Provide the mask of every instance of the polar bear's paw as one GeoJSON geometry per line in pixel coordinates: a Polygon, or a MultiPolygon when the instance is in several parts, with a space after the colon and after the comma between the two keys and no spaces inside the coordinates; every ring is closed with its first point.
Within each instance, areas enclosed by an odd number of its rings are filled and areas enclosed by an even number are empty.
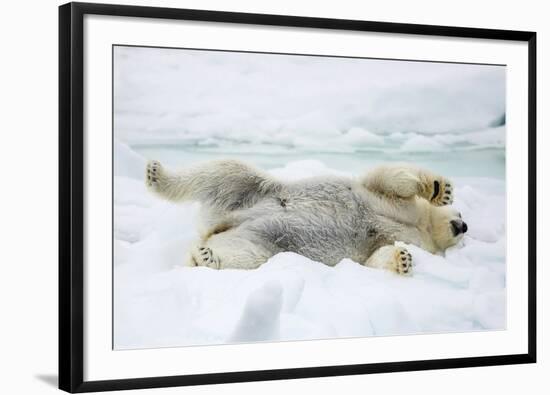
{"type": "Polygon", "coordinates": [[[391,270],[401,275],[409,276],[412,275],[412,257],[408,250],[402,247],[396,247],[395,250],[392,262],[391,261],[390,266],[391,270]]]}
{"type": "Polygon", "coordinates": [[[197,266],[205,266],[216,269],[220,269],[220,260],[213,252],[211,248],[199,246],[193,249],[195,250],[192,253],[193,258],[197,266]]]}
{"type": "Polygon", "coordinates": [[[433,180],[432,184],[428,190],[430,195],[429,199],[431,203],[437,206],[451,205],[454,199],[453,192],[453,184],[447,179],[442,177],[433,180]]]}
{"type": "Polygon", "coordinates": [[[412,275],[412,266],[413,264],[411,255],[406,248],[400,246],[388,245],[378,249],[369,257],[365,263],[366,266],[376,268],[387,270],[401,275],[408,276],[412,275]]]}
{"type": "Polygon", "coordinates": [[[152,160],[147,163],[146,170],[146,185],[150,188],[154,190],[158,189],[163,176],[163,168],[159,161],[152,160]]]}

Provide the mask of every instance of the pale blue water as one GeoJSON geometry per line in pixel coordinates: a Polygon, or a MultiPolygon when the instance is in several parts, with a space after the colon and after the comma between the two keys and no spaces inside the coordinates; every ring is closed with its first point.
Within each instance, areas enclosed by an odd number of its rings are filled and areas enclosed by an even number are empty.
{"type": "Polygon", "coordinates": [[[156,159],[173,166],[183,166],[202,161],[224,158],[231,158],[243,160],[254,164],[264,169],[283,167],[290,162],[301,160],[318,160],[324,163],[327,167],[356,174],[374,166],[386,162],[410,162],[448,176],[465,177],[484,177],[500,179],[505,179],[505,148],[484,148],[439,152],[408,152],[376,150],[348,153],[314,152],[305,152],[291,149],[273,152],[257,149],[265,152],[255,152],[248,147],[243,146],[243,150],[233,149],[229,152],[214,151],[194,145],[176,144],[165,145],[157,144],[137,144],[130,147],[148,159],[156,159]]]}

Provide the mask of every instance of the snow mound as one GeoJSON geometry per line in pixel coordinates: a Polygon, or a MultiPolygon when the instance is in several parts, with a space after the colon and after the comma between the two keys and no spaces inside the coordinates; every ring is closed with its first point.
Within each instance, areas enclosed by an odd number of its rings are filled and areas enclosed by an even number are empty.
{"type": "Polygon", "coordinates": [[[409,138],[401,147],[401,150],[406,151],[419,151],[421,152],[426,151],[430,152],[436,150],[440,150],[445,146],[440,143],[435,139],[420,135],[415,135],[409,138]]]}
{"type": "Polygon", "coordinates": [[[380,146],[388,134],[399,132],[437,135],[441,133],[458,135],[504,123],[506,67],[498,66],[340,58],[241,53],[232,52],[125,47],[115,47],[114,55],[115,89],[115,128],[118,138],[127,143],[172,143],[227,145],[231,142],[245,142],[258,146],[275,144],[308,150],[326,147],[343,152],[361,147],[380,146]]]}
{"type": "Polygon", "coordinates": [[[142,179],[144,174],[145,162],[144,158],[130,149],[127,145],[115,140],[114,143],[114,152],[116,153],[114,156],[114,173],[119,176],[121,176],[138,179],[142,179]]]}
{"type": "Polygon", "coordinates": [[[270,173],[275,176],[290,181],[294,181],[310,177],[322,175],[347,176],[351,175],[348,173],[331,169],[326,166],[321,162],[317,160],[299,160],[286,164],[283,168],[279,168],[271,170],[270,173]]]}

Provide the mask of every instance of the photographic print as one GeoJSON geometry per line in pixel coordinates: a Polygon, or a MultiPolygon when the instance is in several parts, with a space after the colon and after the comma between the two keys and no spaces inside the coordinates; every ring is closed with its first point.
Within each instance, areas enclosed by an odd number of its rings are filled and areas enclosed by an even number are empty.
{"type": "Polygon", "coordinates": [[[506,65],[245,52],[113,45],[113,348],[117,350],[258,342],[267,342],[500,330],[506,329],[506,65]]]}

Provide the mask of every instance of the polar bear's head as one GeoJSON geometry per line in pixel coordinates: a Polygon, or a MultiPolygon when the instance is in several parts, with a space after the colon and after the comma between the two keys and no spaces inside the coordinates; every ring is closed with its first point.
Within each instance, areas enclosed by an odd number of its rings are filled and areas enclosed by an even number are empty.
{"type": "Polygon", "coordinates": [[[439,249],[443,251],[455,245],[462,239],[468,228],[467,224],[463,220],[461,214],[455,209],[449,206],[443,206],[441,207],[434,207],[431,213],[431,227],[432,239],[439,249]]]}

